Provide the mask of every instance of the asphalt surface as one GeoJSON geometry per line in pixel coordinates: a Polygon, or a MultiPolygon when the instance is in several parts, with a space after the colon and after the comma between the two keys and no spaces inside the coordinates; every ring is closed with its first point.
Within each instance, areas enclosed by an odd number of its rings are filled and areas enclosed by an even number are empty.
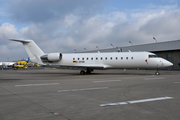
{"type": "Polygon", "coordinates": [[[161,75],[158,76],[154,75],[155,71],[153,70],[109,70],[95,71],[89,75],[79,75],[79,71],[52,69],[32,69],[30,70],[0,70],[0,120],[180,120],[180,71],[160,71],[161,75]]]}

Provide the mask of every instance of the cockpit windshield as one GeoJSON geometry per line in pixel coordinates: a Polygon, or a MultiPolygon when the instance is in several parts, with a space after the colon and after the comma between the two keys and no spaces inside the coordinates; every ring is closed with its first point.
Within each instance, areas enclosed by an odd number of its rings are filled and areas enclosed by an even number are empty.
{"type": "Polygon", "coordinates": [[[149,55],[149,58],[158,58],[160,56],[154,55],[149,55]]]}

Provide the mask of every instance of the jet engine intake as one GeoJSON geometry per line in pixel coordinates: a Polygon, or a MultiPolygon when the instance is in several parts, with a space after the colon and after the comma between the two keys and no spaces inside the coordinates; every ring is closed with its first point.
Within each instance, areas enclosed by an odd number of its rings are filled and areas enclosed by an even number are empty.
{"type": "Polygon", "coordinates": [[[44,55],[40,57],[43,62],[56,62],[61,60],[62,58],[62,54],[60,53],[49,53],[51,54],[44,55]]]}

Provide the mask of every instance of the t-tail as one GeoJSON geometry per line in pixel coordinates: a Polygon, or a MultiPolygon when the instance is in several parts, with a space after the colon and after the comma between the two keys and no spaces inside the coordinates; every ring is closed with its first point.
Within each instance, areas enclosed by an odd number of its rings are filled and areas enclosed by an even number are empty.
{"type": "Polygon", "coordinates": [[[30,59],[29,56],[27,60],[26,58],[26,62],[29,63],[30,59]]]}
{"type": "Polygon", "coordinates": [[[41,64],[43,64],[40,58],[42,56],[46,54],[38,47],[38,45],[32,40],[23,40],[9,39],[12,41],[21,42],[23,45],[29,57],[30,61],[35,63],[43,65],[41,64]]]}

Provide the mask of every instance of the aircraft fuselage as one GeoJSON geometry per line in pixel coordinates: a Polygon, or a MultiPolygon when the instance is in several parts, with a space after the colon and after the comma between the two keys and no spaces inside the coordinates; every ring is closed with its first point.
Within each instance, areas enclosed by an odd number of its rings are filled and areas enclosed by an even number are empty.
{"type": "Polygon", "coordinates": [[[172,63],[162,58],[158,57],[154,54],[149,52],[114,52],[112,53],[75,53],[69,54],[71,53],[62,54],[62,58],[60,61],[56,62],[45,62],[45,64],[54,65],[52,64],[56,65],[60,64],[61,65],[78,66],[92,66],[90,67],[97,66],[101,66],[103,67],[98,69],[104,69],[129,68],[157,68],[168,67],[172,65],[172,63]]]}

